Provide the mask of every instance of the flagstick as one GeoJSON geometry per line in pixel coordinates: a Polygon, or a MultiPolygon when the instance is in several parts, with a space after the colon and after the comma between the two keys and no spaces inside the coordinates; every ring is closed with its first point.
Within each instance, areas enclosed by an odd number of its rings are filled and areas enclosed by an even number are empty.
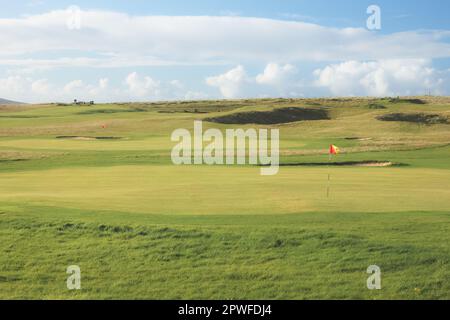
{"type": "Polygon", "coordinates": [[[330,169],[331,155],[332,157],[331,152],[329,155],[327,167],[328,171],[328,176],[327,193],[327,198],[329,198],[330,189],[330,185],[331,175],[330,169]]]}

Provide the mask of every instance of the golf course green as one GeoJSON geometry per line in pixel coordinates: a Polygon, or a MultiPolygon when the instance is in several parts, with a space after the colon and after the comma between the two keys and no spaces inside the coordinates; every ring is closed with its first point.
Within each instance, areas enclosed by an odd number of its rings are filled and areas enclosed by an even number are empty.
{"type": "Polygon", "coordinates": [[[0,106],[0,299],[450,299],[450,98],[420,97],[414,98],[273,99],[72,105],[63,104],[0,106]],[[203,128],[280,129],[280,167],[277,175],[261,176],[259,165],[173,165],[171,133],[180,128],[192,130],[195,120],[203,120],[203,128]],[[381,268],[382,290],[368,290],[367,285],[367,268],[373,264],[381,268]],[[68,290],[66,268],[72,265],[80,266],[81,290],[68,290]],[[331,143],[342,151],[329,161],[328,149],[331,143]]]}

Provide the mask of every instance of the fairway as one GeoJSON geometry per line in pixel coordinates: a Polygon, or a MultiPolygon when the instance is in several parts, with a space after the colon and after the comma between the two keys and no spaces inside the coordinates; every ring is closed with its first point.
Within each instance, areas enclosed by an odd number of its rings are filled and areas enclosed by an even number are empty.
{"type": "Polygon", "coordinates": [[[442,120],[450,116],[450,99],[421,97],[423,105],[407,99],[275,99],[207,101],[115,104],[84,106],[51,104],[0,108],[0,272],[0,299],[373,299],[450,299],[450,125],[442,120]],[[204,129],[267,128],[280,130],[280,169],[276,176],[261,176],[259,165],[173,165],[171,159],[171,133],[178,128],[192,129],[195,120],[203,120],[204,129]],[[250,115],[272,113],[278,116],[290,108],[326,111],[327,119],[308,119],[285,123],[255,124],[245,123],[250,115]],[[82,274],[82,290],[70,291],[66,289],[66,267],[79,264],[82,274]],[[367,270],[371,264],[382,269],[382,290],[367,290],[367,270]],[[427,113],[440,120],[435,123],[414,123],[395,118],[399,114],[427,113]],[[342,152],[328,161],[329,144],[338,145],[342,152]],[[387,167],[361,166],[366,162],[390,163],[387,167]],[[383,121],[385,115],[397,121],[383,121]],[[371,108],[375,104],[384,106],[377,109],[371,108]]]}
{"type": "Polygon", "coordinates": [[[273,177],[260,176],[257,168],[190,166],[183,167],[164,165],[147,166],[138,165],[101,168],[82,168],[56,169],[6,174],[2,174],[0,190],[0,202],[26,203],[49,206],[57,206],[90,210],[110,210],[127,211],[145,214],[209,215],[272,214],[276,215],[309,212],[373,212],[375,207],[377,212],[443,211],[450,207],[450,190],[447,186],[450,179],[450,172],[445,170],[385,168],[332,168],[333,179],[329,197],[327,198],[327,175],[330,170],[325,168],[283,168],[279,174],[273,177]]]}

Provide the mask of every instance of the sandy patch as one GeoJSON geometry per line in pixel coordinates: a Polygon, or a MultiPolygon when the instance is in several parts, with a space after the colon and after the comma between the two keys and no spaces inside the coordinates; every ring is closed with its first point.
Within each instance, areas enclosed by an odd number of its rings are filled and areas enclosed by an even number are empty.
{"type": "Polygon", "coordinates": [[[55,138],[58,139],[62,139],[79,140],[83,141],[102,140],[116,140],[123,139],[120,137],[112,137],[114,136],[108,137],[101,137],[83,136],[59,136],[55,138]]]}

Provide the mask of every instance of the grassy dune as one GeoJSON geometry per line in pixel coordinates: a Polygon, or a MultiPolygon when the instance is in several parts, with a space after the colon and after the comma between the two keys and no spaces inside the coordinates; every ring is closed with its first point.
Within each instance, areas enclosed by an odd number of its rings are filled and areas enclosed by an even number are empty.
{"type": "Polygon", "coordinates": [[[83,106],[46,105],[0,107],[0,266],[0,298],[54,299],[58,298],[241,299],[403,299],[450,299],[450,293],[450,124],[440,123],[433,124],[378,120],[379,115],[431,113],[444,118],[450,116],[450,98],[421,98],[422,104],[416,100],[380,99],[253,100],[83,106]],[[227,116],[226,119],[248,119],[239,114],[293,107],[325,109],[331,119],[267,125],[204,123],[204,128],[280,128],[281,166],[278,176],[261,177],[257,166],[173,166],[170,159],[170,133],[177,128],[192,129],[194,120],[227,116]],[[344,151],[333,161],[391,161],[397,166],[382,168],[341,166],[327,168],[318,164],[327,162],[327,148],[332,142],[344,151]],[[382,268],[382,290],[370,291],[366,288],[366,268],[374,263],[382,268]],[[82,274],[82,291],[69,291],[66,287],[66,267],[79,264],[82,274]],[[330,198],[326,197],[328,172],[332,177],[330,198]]]}

